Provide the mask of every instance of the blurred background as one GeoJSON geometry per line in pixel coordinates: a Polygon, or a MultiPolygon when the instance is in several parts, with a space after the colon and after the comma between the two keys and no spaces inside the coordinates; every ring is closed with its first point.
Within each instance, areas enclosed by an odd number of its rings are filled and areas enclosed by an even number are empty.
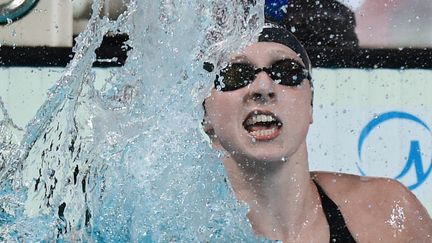
{"type": "MultiPolygon", "coordinates": [[[[91,15],[91,10],[92,0],[0,0],[0,45],[28,46],[72,47],[73,43],[73,38],[83,31],[91,15]]],[[[104,2],[103,11],[104,15],[112,19],[116,19],[126,8],[127,0],[109,0],[104,2]]]]}
{"type": "MultiPolygon", "coordinates": [[[[300,31],[307,29],[313,30],[315,34],[326,39],[333,39],[338,37],[322,36],[326,33],[331,33],[337,30],[352,32],[358,39],[358,43],[360,47],[386,48],[391,47],[432,47],[432,29],[429,25],[432,21],[432,2],[428,0],[326,0],[317,1],[301,0],[266,0],[267,16],[274,20],[285,23],[291,28],[300,31]],[[336,28],[329,31],[329,27],[336,28]]],[[[73,37],[79,34],[85,27],[87,21],[91,14],[91,0],[0,0],[0,44],[5,45],[28,46],[55,46],[70,47],[73,43],[73,37]]],[[[107,17],[114,19],[126,9],[127,0],[107,0],[104,4],[103,12],[107,17]]]]}
{"type": "MultiPolygon", "coordinates": [[[[266,18],[282,24],[296,35],[306,46],[314,67],[315,100],[314,107],[314,121],[309,136],[311,167],[317,170],[327,170],[374,176],[385,176],[400,180],[416,194],[432,214],[432,131],[432,95],[432,0],[267,0],[265,8],[266,18]]],[[[8,115],[14,123],[17,142],[25,126],[32,118],[46,97],[47,90],[59,79],[74,54],[72,50],[75,37],[84,29],[91,14],[92,2],[88,0],[0,0],[0,101],[3,111],[0,121],[8,115]]],[[[129,39],[122,33],[107,35],[100,48],[96,49],[97,58],[94,64],[97,86],[110,77],[113,70],[121,67],[127,58],[128,46],[123,43],[129,39]]],[[[105,0],[102,13],[108,18],[115,19],[127,8],[128,0],[105,0]]]]}

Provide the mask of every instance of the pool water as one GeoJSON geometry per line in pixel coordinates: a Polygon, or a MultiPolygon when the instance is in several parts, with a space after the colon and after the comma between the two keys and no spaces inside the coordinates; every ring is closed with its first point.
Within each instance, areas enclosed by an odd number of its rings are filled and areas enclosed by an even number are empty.
{"type": "MultiPolygon", "coordinates": [[[[2,153],[0,231],[0,241],[49,241],[53,240],[111,242],[136,241],[140,242],[257,241],[246,217],[247,208],[235,200],[219,159],[221,155],[211,149],[199,126],[203,115],[201,103],[210,90],[210,74],[202,70],[202,61],[210,61],[220,67],[229,53],[240,49],[255,39],[263,22],[263,1],[248,5],[246,0],[237,2],[192,0],[131,1],[127,10],[116,21],[99,16],[104,1],[95,0],[92,7],[93,14],[85,31],[78,37],[74,57],[61,77],[50,90],[47,99],[27,127],[22,131],[11,122],[2,124],[1,128],[13,134],[22,133],[23,139],[8,137],[2,138],[2,153]],[[127,44],[132,47],[125,65],[112,73],[99,90],[93,86],[97,74],[90,68],[95,60],[94,52],[107,32],[128,34],[130,39],[127,44]]],[[[2,121],[8,121],[5,110],[2,121]]]]}

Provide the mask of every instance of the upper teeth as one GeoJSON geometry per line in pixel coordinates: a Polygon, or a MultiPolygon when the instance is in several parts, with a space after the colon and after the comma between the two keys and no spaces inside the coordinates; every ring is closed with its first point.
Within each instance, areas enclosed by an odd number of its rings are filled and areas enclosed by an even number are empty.
{"type": "Polygon", "coordinates": [[[259,114],[261,115],[255,115],[250,118],[246,121],[246,125],[252,125],[258,122],[272,122],[277,120],[273,117],[269,115],[259,114]]]}

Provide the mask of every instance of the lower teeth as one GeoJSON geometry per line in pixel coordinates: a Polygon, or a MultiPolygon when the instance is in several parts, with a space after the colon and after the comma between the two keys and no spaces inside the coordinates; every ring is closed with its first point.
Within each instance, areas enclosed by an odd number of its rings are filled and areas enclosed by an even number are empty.
{"type": "Polygon", "coordinates": [[[273,129],[261,130],[251,132],[251,135],[254,136],[268,136],[274,133],[276,130],[275,128],[271,128],[273,129]]]}

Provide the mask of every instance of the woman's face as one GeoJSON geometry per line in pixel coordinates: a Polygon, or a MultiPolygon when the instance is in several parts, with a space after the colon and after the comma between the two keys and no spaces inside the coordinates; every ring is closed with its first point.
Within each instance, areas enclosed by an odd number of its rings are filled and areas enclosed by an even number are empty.
{"type": "MultiPolygon", "coordinates": [[[[291,87],[276,83],[263,71],[257,74],[253,82],[246,86],[232,91],[221,91],[213,89],[205,104],[207,125],[206,130],[213,130],[212,142],[217,148],[222,148],[232,155],[236,160],[273,161],[281,161],[291,157],[305,140],[309,125],[312,121],[311,90],[309,82],[304,80],[301,85],[291,87]]],[[[302,61],[293,50],[281,44],[272,42],[258,42],[246,48],[243,53],[231,56],[231,63],[247,63],[256,68],[269,67],[277,61],[285,59],[292,59],[304,65],[302,61]]]]}

